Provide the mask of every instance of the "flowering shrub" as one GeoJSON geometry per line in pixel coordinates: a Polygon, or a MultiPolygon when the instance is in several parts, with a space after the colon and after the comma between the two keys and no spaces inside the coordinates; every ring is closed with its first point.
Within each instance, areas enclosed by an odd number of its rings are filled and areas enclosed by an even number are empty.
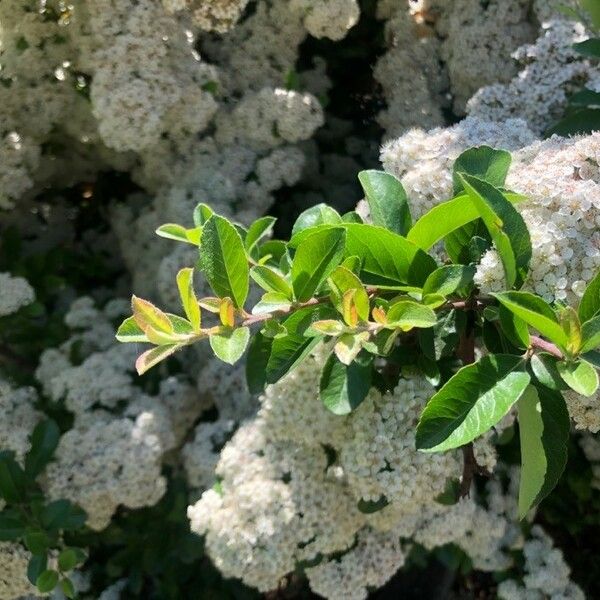
{"type": "Polygon", "coordinates": [[[596,128],[600,85],[597,0],[24,0],[1,0],[0,19],[0,600],[48,597],[58,599],[303,598],[477,597],[574,599],[599,596],[598,569],[600,389],[595,391],[597,274],[600,269],[600,135],[596,128]]]}

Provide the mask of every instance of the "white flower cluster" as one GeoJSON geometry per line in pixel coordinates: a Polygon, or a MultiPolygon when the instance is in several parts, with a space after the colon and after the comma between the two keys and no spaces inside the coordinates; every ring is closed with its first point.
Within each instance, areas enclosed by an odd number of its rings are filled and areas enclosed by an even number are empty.
{"type": "Polygon", "coordinates": [[[0,598],[7,600],[16,600],[21,597],[33,595],[38,591],[27,579],[27,567],[31,554],[20,545],[12,542],[0,542],[0,598]]]}
{"type": "Polygon", "coordinates": [[[35,409],[35,403],[37,399],[37,394],[34,388],[24,388],[12,389],[8,383],[0,379],[0,450],[9,450],[15,453],[17,460],[21,461],[30,447],[29,436],[35,426],[42,418],[41,413],[35,409]]]}
{"type": "Polygon", "coordinates": [[[511,579],[501,582],[498,587],[498,597],[504,600],[584,600],[585,596],[581,589],[570,580],[570,570],[564,559],[562,552],[554,546],[551,538],[544,532],[542,528],[536,525],[531,530],[532,538],[526,541],[523,550],[525,561],[523,581],[522,585],[516,580],[511,579]]]}
{"type": "Polygon", "coordinates": [[[17,311],[22,307],[31,304],[35,299],[35,293],[33,289],[25,278],[12,276],[10,273],[0,273],[0,317],[11,314],[17,311]]]}
{"type": "Polygon", "coordinates": [[[332,40],[340,40],[345,37],[347,33],[358,21],[360,14],[360,8],[357,0],[290,0],[290,7],[302,13],[304,26],[311,35],[318,38],[328,38],[332,40]]]}
{"type": "MultiPolygon", "coordinates": [[[[516,506],[513,489],[508,501],[499,486],[491,490],[488,511],[468,499],[455,506],[443,506],[434,499],[445,490],[447,478],[459,478],[462,465],[455,454],[434,455],[418,453],[414,447],[414,427],[421,409],[434,390],[424,379],[401,379],[394,393],[385,395],[373,390],[358,409],[346,418],[333,415],[324,408],[318,396],[319,367],[325,355],[321,348],[277,384],[267,387],[257,416],[244,423],[223,449],[216,468],[217,486],[206,492],[188,511],[193,530],[206,536],[208,554],[225,576],[234,576],[263,591],[274,589],[280,580],[298,564],[309,565],[306,571],[312,590],[329,599],[366,598],[368,588],[384,584],[404,562],[404,544],[413,539],[431,548],[453,542],[461,545],[482,569],[506,568],[509,561],[502,549],[515,542],[510,524],[516,506]],[[371,515],[360,512],[359,506],[383,501],[389,504],[371,515]]],[[[206,480],[203,460],[209,443],[197,440],[185,449],[187,464],[206,480]]],[[[199,426],[198,433],[217,433],[217,442],[222,441],[223,424],[199,426]]],[[[494,454],[491,448],[482,454],[494,454]]]]}
{"type": "Polygon", "coordinates": [[[162,3],[166,10],[171,13],[184,10],[189,11],[195,24],[202,29],[206,31],[214,31],[220,33],[224,33],[233,27],[240,17],[250,0],[162,0],[162,3]]]}
{"type": "MultiPolygon", "coordinates": [[[[68,323],[79,330],[61,347],[44,351],[36,375],[48,397],[55,402],[63,402],[75,418],[74,428],[61,437],[55,460],[48,468],[44,484],[45,490],[51,498],[69,498],[81,506],[89,513],[88,526],[99,530],[105,527],[120,504],[130,508],[153,505],[162,497],[166,486],[161,470],[165,453],[179,446],[193,423],[207,405],[189,383],[173,377],[162,381],[157,396],[150,396],[134,385],[132,370],[137,349],[114,343],[114,326],[110,320],[129,309],[120,301],[112,301],[102,310],[97,309],[89,298],[80,298],[73,305],[66,318],[68,323]],[[72,354],[77,351],[88,354],[79,365],[72,364],[72,354]]],[[[12,435],[27,436],[32,428],[30,423],[19,423],[12,435]]],[[[7,410],[6,423],[11,424],[11,412],[7,410]]]]}

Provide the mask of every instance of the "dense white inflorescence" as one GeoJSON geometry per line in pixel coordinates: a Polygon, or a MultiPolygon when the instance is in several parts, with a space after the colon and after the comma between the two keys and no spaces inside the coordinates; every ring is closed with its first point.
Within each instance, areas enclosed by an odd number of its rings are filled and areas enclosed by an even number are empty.
{"type": "MultiPolygon", "coordinates": [[[[218,487],[207,491],[188,511],[193,530],[206,535],[208,555],[225,575],[237,577],[263,591],[276,588],[278,581],[298,563],[322,561],[306,570],[312,590],[328,598],[366,598],[368,588],[382,585],[404,563],[404,551],[400,541],[414,539],[431,548],[454,541],[472,556],[479,568],[490,570],[504,568],[511,562],[502,549],[515,540],[510,534],[516,501],[507,502],[500,487],[490,488],[490,498],[498,498],[487,511],[468,498],[455,507],[440,505],[435,498],[444,491],[447,478],[460,477],[462,465],[456,454],[433,455],[418,453],[414,447],[414,429],[418,415],[434,389],[423,379],[401,379],[394,393],[384,395],[374,390],[358,409],[346,418],[333,415],[324,408],[318,396],[319,364],[323,362],[324,350],[320,349],[280,382],[267,388],[258,415],[244,424],[224,447],[216,468],[218,487]],[[358,504],[383,500],[389,505],[374,514],[362,514],[358,504]]],[[[192,473],[205,477],[205,466],[198,460],[206,451],[197,440],[186,449],[192,473]]],[[[201,425],[197,431],[221,431],[222,424],[201,425]]]]}
{"type": "Polygon", "coordinates": [[[509,579],[500,583],[498,587],[498,596],[503,600],[541,600],[548,598],[559,600],[584,600],[585,596],[581,589],[570,580],[570,569],[564,560],[563,553],[558,549],[554,547],[552,539],[537,525],[532,528],[532,538],[525,543],[523,550],[525,560],[523,581],[521,585],[517,580],[509,579]]]}
{"type": "Polygon", "coordinates": [[[0,317],[11,314],[17,311],[22,307],[31,304],[35,299],[35,293],[33,289],[25,278],[12,276],[10,273],[0,273],[0,317]]]}
{"type": "Polygon", "coordinates": [[[206,31],[214,31],[220,33],[224,33],[233,27],[242,14],[249,1],[250,0],[162,0],[163,5],[167,11],[172,13],[184,10],[189,11],[195,24],[202,29],[206,31]]]}
{"type": "Polygon", "coordinates": [[[12,542],[0,542],[0,598],[8,600],[16,600],[21,597],[26,596],[34,596],[37,590],[27,579],[27,567],[31,554],[20,545],[12,542]]]}
{"type": "Polygon", "coordinates": [[[290,7],[303,15],[303,25],[312,36],[319,38],[328,38],[332,40],[341,40],[358,21],[360,14],[360,8],[357,0],[290,0],[290,7]]]}

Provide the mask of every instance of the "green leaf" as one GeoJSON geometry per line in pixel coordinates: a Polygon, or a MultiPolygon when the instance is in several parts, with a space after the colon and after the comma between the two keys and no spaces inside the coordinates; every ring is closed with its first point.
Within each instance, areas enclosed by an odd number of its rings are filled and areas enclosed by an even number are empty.
{"type": "Polygon", "coordinates": [[[600,108],[600,93],[586,88],[571,96],[569,100],[569,105],[579,107],[587,107],[600,108]]]}
{"type": "Polygon", "coordinates": [[[518,402],[519,428],[521,443],[521,456],[522,464],[519,495],[519,518],[524,518],[531,507],[537,504],[552,491],[562,474],[566,465],[568,453],[567,447],[570,433],[570,420],[564,400],[560,394],[529,386],[518,402]]]}
{"type": "Polygon", "coordinates": [[[233,225],[226,219],[217,215],[212,215],[204,225],[202,244],[200,255],[199,264],[210,286],[219,297],[230,297],[237,308],[242,308],[247,297],[249,289],[249,269],[242,239],[233,225]]]}
{"type": "Polygon", "coordinates": [[[582,341],[581,352],[587,352],[595,349],[600,346],[600,316],[591,319],[584,323],[581,329],[582,341]]]}
{"type": "Polygon", "coordinates": [[[201,241],[202,228],[198,227],[191,229],[187,229],[181,225],[168,223],[170,224],[165,224],[156,229],[156,234],[164,238],[176,241],[187,243],[195,246],[199,246],[201,241]]]}
{"type": "Polygon", "coordinates": [[[32,585],[35,585],[40,575],[46,570],[47,566],[47,557],[46,553],[41,555],[34,555],[30,558],[27,569],[27,576],[32,585]]]}
{"type": "MultiPolygon", "coordinates": [[[[600,29],[600,5],[597,0],[579,0],[580,4],[589,15],[591,19],[593,25],[595,29],[600,29]]],[[[600,57],[600,49],[598,55],[600,57]]],[[[598,40],[598,41],[600,45],[600,40],[598,40]]]]}
{"type": "Polygon", "coordinates": [[[31,530],[26,533],[24,538],[25,544],[32,554],[37,555],[45,555],[50,545],[50,541],[46,533],[40,530],[31,530]]]}
{"type": "Polygon", "coordinates": [[[587,286],[579,305],[578,313],[581,321],[583,323],[593,318],[600,310],[600,273],[599,271],[587,286]]]}
{"type": "Polygon", "coordinates": [[[250,331],[248,327],[241,327],[216,335],[210,335],[210,344],[216,356],[224,362],[233,365],[241,358],[245,351],[249,341],[250,335],[250,331]]]}
{"type": "Polygon", "coordinates": [[[320,398],[327,409],[337,415],[345,415],[350,413],[361,404],[366,397],[371,387],[372,366],[370,362],[355,361],[347,366],[340,362],[335,355],[331,354],[327,360],[321,374],[320,383],[320,398]]]}
{"type": "Polygon", "coordinates": [[[557,368],[558,359],[547,353],[534,354],[531,358],[530,365],[533,373],[538,381],[543,385],[554,391],[560,391],[569,388],[562,379],[557,368]]]}
{"type": "Polygon", "coordinates": [[[118,341],[126,343],[144,343],[149,341],[146,335],[136,322],[133,316],[124,320],[118,329],[115,337],[118,341]]]}
{"type": "MultiPolygon", "coordinates": [[[[428,250],[452,232],[461,228],[479,217],[478,209],[466,193],[451,200],[435,206],[415,223],[407,235],[407,239],[424,250],[428,250]]],[[[513,204],[525,201],[527,197],[509,192],[503,192],[504,197],[513,204]]]]}
{"type": "Polygon", "coordinates": [[[358,177],[365,194],[366,199],[369,205],[371,217],[373,223],[404,236],[411,229],[412,219],[406,193],[400,181],[392,175],[383,171],[367,170],[359,173],[358,177]]]}
{"type": "Polygon", "coordinates": [[[571,112],[555,125],[545,132],[545,137],[550,137],[554,135],[565,137],[588,134],[600,130],[600,109],[585,107],[571,112]]]}
{"type": "Polygon", "coordinates": [[[437,317],[433,310],[428,307],[409,300],[401,300],[392,304],[387,314],[389,327],[399,328],[404,331],[408,331],[414,328],[427,328],[435,326],[437,322],[437,317]]]}
{"type": "Polygon", "coordinates": [[[594,58],[600,58],[600,38],[591,38],[582,42],[576,43],[572,47],[580,54],[587,57],[594,58]]]}
{"type": "Polygon", "coordinates": [[[53,570],[46,570],[40,574],[36,582],[36,586],[41,593],[48,593],[54,590],[59,580],[59,576],[57,572],[53,570]]]}
{"type": "Polygon", "coordinates": [[[321,225],[335,225],[340,224],[342,220],[338,212],[329,206],[323,203],[321,203],[306,210],[299,215],[292,229],[292,236],[301,231],[321,225]]]}
{"type": "Polygon", "coordinates": [[[13,541],[23,536],[25,531],[23,523],[17,515],[7,514],[7,510],[0,513],[0,542],[13,541]]]}
{"type": "Polygon", "coordinates": [[[31,447],[25,458],[25,470],[28,476],[35,478],[39,475],[50,461],[58,445],[60,437],[60,431],[58,425],[52,420],[46,420],[37,424],[32,433],[31,438],[31,447]]]}
{"type": "Polygon", "coordinates": [[[364,222],[362,218],[357,212],[353,211],[349,211],[342,216],[342,221],[348,223],[362,223],[364,222]]]}
{"type": "Polygon", "coordinates": [[[472,284],[476,270],[475,266],[453,265],[447,265],[439,268],[429,275],[423,287],[423,295],[435,293],[445,296],[451,295],[472,284]]]}
{"type": "Polygon", "coordinates": [[[568,362],[562,361],[557,363],[557,368],[560,375],[564,382],[573,390],[579,394],[588,397],[592,396],[597,390],[599,385],[598,373],[592,365],[582,359],[576,362],[568,362]]]}
{"type": "Polygon", "coordinates": [[[569,341],[567,335],[559,323],[556,315],[550,305],[541,298],[528,292],[513,291],[496,294],[491,294],[506,308],[538,331],[544,336],[554,343],[562,347],[566,347],[569,341]]]}
{"type": "Polygon", "coordinates": [[[365,500],[361,498],[358,502],[357,507],[360,512],[364,514],[373,514],[380,511],[384,508],[389,504],[389,500],[385,496],[381,496],[377,501],[365,500]]]}
{"type": "Polygon", "coordinates": [[[404,284],[421,287],[425,282],[427,278],[437,267],[435,260],[414,244],[401,236],[378,226],[365,224],[346,224],[346,256],[357,256],[361,261],[361,280],[368,285],[376,285],[382,287],[404,284]]]}
{"type": "Polygon", "coordinates": [[[71,548],[67,548],[60,553],[58,557],[58,567],[62,572],[66,572],[70,571],[76,567],[79,562],[79,558],[77,552],[71,548]]]}
{"type": "Polygon", "coordinates": [[[16,461],[12,452],[5,451],[0,453],[0,496],[8,503],[17,503],[21,502],[25,499],[26,479],[25,473],[16,461]]]}
{"type": "Polygon", "coordinates": [[[80,529],[85,524],[87,517],[85,511],[78,506],[65,499],[61,499],[48,503],[43,509],[41,515],[41,521],[45,528],[50,530],[59,529],[70,531],[80,529]]]}
{"type": "Polygon", "coordinates": [[[72,599],[76,597],[76,592],[73,584],[71,580],[65,577],[60,583],[60,587],[62,592],[67,598],[72,599]]]}
{"type": "Polygon", "coordinates": [[[186,315],[190,322],[194,331],[200,330],[201,326],[201,313],[197,298],[194,290],[193,281],[193,276],[194,270],[191,268],[184,268],[179,271],[177,275],[177,283],[181,301],[186,315]]]}
{"type": "Polygon", "coordinates": [[[293,298],[293,289],[286,279],[279,273],[269,267],[263,266],[254,266],[250,271],[250,275],[255,282],[262,288],[268,292],[280,293],[290,300],[293,298]]]}
{"type": "Polygon", "coordinates": [[[259,243],[259,242],[270,234],[276,221],[276,218],[269,216],[265,216],[252,223],[248,230],[246,237],[244,241],[246,250],[251,255],[253,255],[253,251],[259,243]]]}
{"type": "Polygon", "coordinates": [[[494,149],[486,145],[467,149],[456,159],[453,169],[453,178],[454,194],[457,195],[464,191],[463,183],[460,177],[461,173],[474,176],[488,183],[497,188],[504,186],[512,160],[511,154],[507,151],[494,149]]]}
{"type": "Polygon", "coordinates": [[[169,344],[165,345],[162,345],[147,351],[140,355],[136,361],[136,370],[139,375],[143,374],[153,367],[173,354],[184,346],[183,344],[169,344]]]}
{"type": "Polygon", "coordinates": [[[529,383],[530,377],[524,369],[525,363],[521,357],[509,355],[487,355],[474,364],[463,367],[431,398],[423,412],[416,433],[416,443],[417,449],[433,452],[443,451],[459,447],[472,441],[498,423],[508,412],[512,406],[519,398],[529,383]]]}
{"type": "Polygon", "coordinates": [[[500,324],[502,331],[507,338],[509,342],[517,348],[528,348],[530,344],[530,336],[527,323],[504,306],[502,303],[499,307],[498,314],[500,324]]]}
{"type": "Polygon", "coordinates": [[[261,394],[266,385],[267,366],[271,353],[273,342],[273,338],[268,338],[260,332],[253,336],[249,344],[246,362],[246,379],[249,390],[251,394],[261,394]]]}
{"type": "Polygon", "coordinates": [[[195,208],[193,212],[193,220],[196,227],[202,227],[210,218],[215,212],[207,205],[203,203],[199,203],[195,208]]]}
{"type": "Polygon", "coordinates": [[[291,273],[294,292],[297,300],[303,302],[309,300],[331,273],[339,264],[343,258],[346,235],[342,227],[317,231],[306,238],[297,250],[292,263],[291,273]]]}
{"type": "Polygon", "coordinates": [[[359,319],[366,322],[369,317],[370,307],[370,303],[368,294],[359,278],[351,270],[340,264],[331,274],[328,281],[331,292],[332,304],[342,313],[342,307],[344,294],[350,290],[356,290],[353,299],[359,319]]]}
{"type": "Polygon", "coordinates": [[[282,321],[282,325],[286,328],[288,334],[273,339],[270,356],[267,362],[266,375],[266,383],[275,383],[286,374],[294,369],[306,357],[322,338],[318,337],[305,337],[305,333],[315,321],[322,320],[336,315],[332,311],[324,307],[312,307],[299,310],[282,321]]]}
{"type": "Polygon", "coordinates": [[[521,287],[527,277],[532,254],[531,241],[528,229],[522,217],[500,191],[485,181],[466,174],[458,174],[466,191],[475,205],[498,251],[504,267],[508,287],[521,287]]]}

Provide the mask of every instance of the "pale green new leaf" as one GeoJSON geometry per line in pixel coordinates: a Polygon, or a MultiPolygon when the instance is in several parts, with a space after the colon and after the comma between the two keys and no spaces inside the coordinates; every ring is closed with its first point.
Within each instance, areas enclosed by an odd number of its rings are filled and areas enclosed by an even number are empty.
{"type": "Polygon", "coordinates": [[[149,341],[146,335],[136,322],[134,316],[126,318],[119,327],[115,336],[118,341],[126,343],[143,343],[149,341]]]}
{"type": "Polygon", "coordinates": [[[147,332],[149,328],[163,333],[170,334],[174,332],[172,325],[166,314],[151,303],[135,296],[132,296],[132,310],[135,321],[141,329],[147,332]]]}
{"type": "Polygon", "coordinates": [[[356,290],[353,299],[360,320],[367,321],[369,317],[370,307],[370,303],[368,294],[359,278],[351,270],[340,264],[331,274],[328,281],[331,292],[331,296],[334,306],[341,312],[344,293],[350,290],[356,290]]]}
{"type": "Polygon", "coordinates": [[[181,344],[170,344],[156,347],[143,353],[143,354],[139,356],[136,362],[136,369],[139,376],[143,374],[156,365],[173,354],[185,345],[181,344]]]}
{"type": "Polygon", "coordinates": [[[191,268],[184,268],[179,271],[177,275],[177,284],[183,308],[188,319],[192,326],[193,330],[198,331],[201,327],[201,313],[200,309],[193,285],[193,276],[194,270],[191,268]]]}
{"type": "Polygon", "coordinates": [[[215,214],[208,219],[204,225],[202,245],[200,252],[199,264],[210,286],[219,297],[230,297],[237,308],[242,308],[247,297],[249,289],[249,269],[244,246],[241,238],[235,227],[226,219],[215,214]]]}
{"type": "Polygon", "coordinates": [[[465,189],[478,211],[491,237],[503,263],[507,284],[509,288],[522,286],[528,274],[532,253],[531,241],[528,229],[522,217],[500,191],[492,185],[481,179],[465,174],[457,174],[465,189]]]}
{"type": "Polygon", "coordinates": [[[224,362],[233,365],[241,358],[247,348],[250,337],[250,329],[246,326],[225,331],[221,334],[211,335],[209,341],[212,349],[217,357],[224,362]]]}
{"type": "Polygon", "coordinates": [[[547,353],[540,353],[532,355],[530,362],[531,369],[537,380],[542,384],[552,390],[559,391],[567,389],[568,387],[561,377],[557,367],[558,359],[547,353]]]}
{"type": "Polygon", "coordinates": [[[292,229],[292,236],[303,230],[318,226],[319,225],[339,225],[343,220],[337,211],[324,203],[321,203],[306,210],[299,215],[292,229]]]}
{"type": "Polygon", "coordinates": [[[549,304],[539,297],[528,292],[516,291],[492,294],[498,301],[510,311],[534,328],[554,343],[564,348],[568,345],[569,340],[567,335],[561,326],[555,313],[549,304]]]}
{"type": "Polygon", "coordinates": [[[463,367],[430,399],[421,416],[416,433],[416,445],[418,449],[430,452],[439,452],[459,447],[472,441],[498,423],[508,412],[514,403],[518,400],[530,381],[530,375],[524,370],[525,364],[521,357],[510,355],[490,355],[482,357],[478,362],[463,367]]]}
{"type": "Polygon", "coordinates": [[[408,300],[403,300],[393,303],[387,313],[388,327],[399,328],[404,331],[408,331],[414,328],[427,328],[435,326],[437,322],[437,318],[435,313],[430,307],[408,300]]]}
{"type": "Polygon", "coordinates": [[[573,390],[579,394],[588,397],[592,396],[597,390],[599,385],[599,380],[597,370],[590,364],[582,359],[575,362],[570,362],[562,361],[557,363],[557,369],[564,382],[573,390]]]}
{"type": "Polygon", "coordinates": [[[308,236],[298,248],[292,262],[291,272],[293,289],[296,299],[301,302],[309,300],[327,278],[343,259],[346,234],[343,228],[335,228],[317,231],[308,236]]]}
{"type": "Polygon", "coordinates": [[[268,292],[263,295],[260,301],[253,307],[252,312],[253,315],[262,315],[280,311],[288,310],[291,306],[291,302],[287,295],[276,292],[268,292]]]}
{"type": "Polygon", "coordinates": [[[187,229],[181,225],[168,223],[170,224],[165,224],[156,229],[156,234],[166,239],[169,239],[186,243],[196,246],[200,245],[202,230],[201,226],[191,229],[187,229]]]}
{"type": "Polygon", "coordinates": [[[383,171],[367,170],[359,173],[358,177],[365,194],[370,210],[371,218],[374,224],[382,226],[403,236],[407,234],[412,224],[412,219],[406,193],[400,181],[392,175],[383,171]]]}

